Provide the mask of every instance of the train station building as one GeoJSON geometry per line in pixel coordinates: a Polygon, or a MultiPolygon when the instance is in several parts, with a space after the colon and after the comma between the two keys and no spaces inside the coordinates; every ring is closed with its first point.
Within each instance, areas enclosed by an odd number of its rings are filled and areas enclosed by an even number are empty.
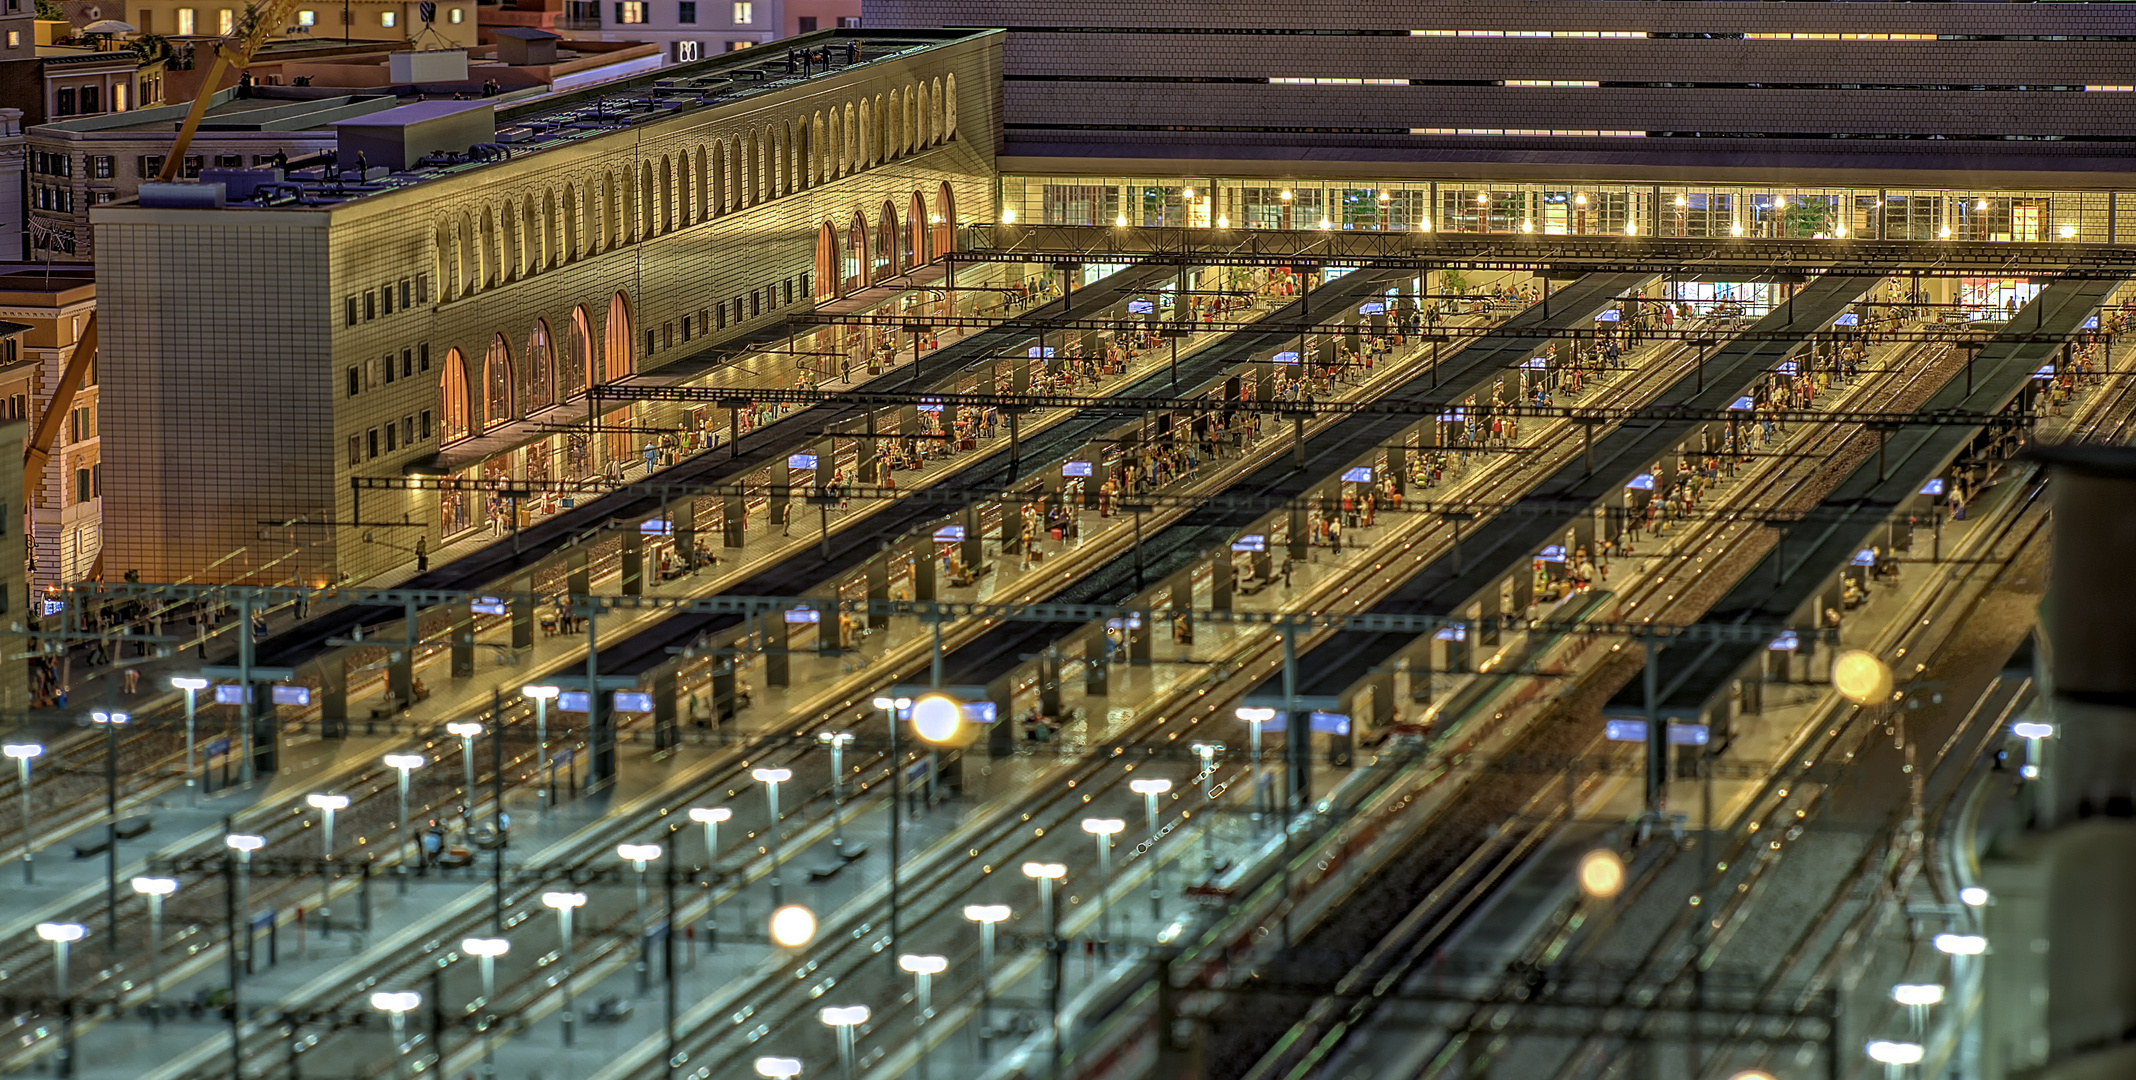
{"type": "MultiPolygon", "coordinates": [[[[1420,259],[1435,238],[1973,243],[2069,248],[2136,237],[2136,187],[2125,183],[2133,91],[2114,56],[2136,21],[2114,5],[1571,4],[1544,9],[1451,2],[1314,11],[1309,33],[1293,11],[1192,10],[1113,18],[1078,5],[885,0],[868,5],[865,30],[825,31],[778,50],[677,65],[647,77],[518,105],[432,102],[370,114],[339,126],[337,158],[300,158],[281,179],[232,172],[218,206],[167,191],[93,210],[99,277],[108,293],[104,371],[147,394],[107,396],[108,571],[172,579],[211,563],[236,580],[365,581],[463,543],[500,538],[582,501],[558,485],[640,477],[649,443],[658,461],[708,442],[732,409],[588,397],[587,387],[812,386],[841,379],[929,315],[993,312],[1069,268],[1094,281],[1110,264],[1063,251],[945,268],[945,252],[1032,243],[1032,228],[1072,225],[1211,244],[1252,234],[1410,237],[1420,259]],[[381,490],[401,476],[494,481],[493,492],[381,490]],[[844,313],[874,320],[831,330],[814,317],[844,313]]],[[[2020,272],[1926,278],[1919,296],[1981,319],[2022,306],[2041,286],[2020,272]]],[[[1781,297],[1769,281],[1659,280],[1650,297],[1764,312],[1781,297]]],[[[1460,274],[1415,289],[1475,287],[1460,274]]]]}

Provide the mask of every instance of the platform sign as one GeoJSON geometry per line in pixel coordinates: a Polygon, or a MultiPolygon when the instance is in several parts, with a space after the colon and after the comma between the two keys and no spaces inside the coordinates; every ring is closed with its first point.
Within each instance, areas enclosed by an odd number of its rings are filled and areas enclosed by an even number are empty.
{"type": "Polygon", "coordinates": [[[1835,320],[1833,325],[1838,326],[1855,326],[1859,325],[1859,317],[1858,313],[1849,312],[1839,315],[1835,320]]]}
{"type": "Polygon", "coordinates": [[[1600,322],[1620,322],[1622,317],[1620,309],[1611,308],[1598,313],[1595,317],[1595,321],[1600,322]]]}
{"type": "Polygon", "coordinates": [[[962,525],[951,525],[936,529],[932,535],[934,541],[944,543],[962,541],[966,538],[966,528],[962,525]]]}
{"type": "Polygon", "coordinates": [[[1344,482],[1359,483],[1370,483],[1374,479],[1372,467],[1365,466],[1351,468],[1345,471],[1340,479],[1344,482]]]}
{"type": "Polygon", "coordinates": [[[1522,368],[1530,370],[1544,370],[1547,366],[1547,358],[1538,356],[1525,361],[1521,365],[1522,368]]]}
{"type": "MultiPolygon", "coordinates": [[[[1351,732],[1351,718],[1346,714],[1316,710],[1307,712],[1309,732],[1347,737],[1351,732]]],[[[1287,730],[1288,715],[1278,708],[1270,720],[1260,723],[1260,729],[1265,734],[1281,733],[1287,730]]]]}
{"type": "Polygon", "coordinates": [[[1432,636],[1438,640],[1460,642],[1466,639],[1466,626],[1452,626],[1440,629],[1432,636]]]}
{"type": "Polygon", "coordinates": [[[662,536],[669,535],[672,531],[672,523],[667,519],[661,518],[648,520],[640,524],[640,533],[644,536],[662,536]]]}
{"type": "Polygon", "coordinates": [[[1800,642],[1798,634],[1791,630],[1784,632],[1770,642],[1767,647],[1771,651],[1797,651],[1800,647],[1800,642]]]}
{"type": "MultiPolygon", "coordinates": [[[[1613,719],[1605,721],[1605,738],[1610,741],[1633,742],[1645,742],[1647,738],[1647,721],[1638,719],[1613,719]]],[[[1669,723],[1667,727],[1666,740],[1671,745],[1705,746],[1710,740],[1710,729],[1704,725],[1669,723]]]]}
{"type": "MultiPolygon", "coordinates": [[[[978,724],[992,724],[998,721],[998,709],[995,703],[989,700],[959,701],[960,710],[963,718],[966,722],[978,724]]],[[[897,711],[897,718],[902,722],[910,720],[910,706],[897,711]]],[[[924,777],[924,771],[920,775],[924,777]]]]}
{"type": "Polygon", "coordinates": [[[1625,486],[1629,490],[1635,490],[1652,491],[1655,485],[1655,476],[1650,473],[1644,473],[1636,476],[1625,486]]]}
{"type": "Polygon", "coordinates": [[[1275,354],[1271,359],[1274,364],[1295,364],[1299,362],[1299,353],[1295,351],[1283,351],[1275,354]]]}
{"type": "Polygon", "coordinates": [[[589,711],[590,697],[587,691],[573,691],[567,690],[561,692],[557,699],[557,707],[559,711],[583,713],[589,711]]]}
{"type": "Polygon", "coordinates": [[[45,599],[42,603],[42,614],[46,616],[57,615],[64,611],[67,605],[65,600],[45,599]]]}
{"type": "Polygon", "coordinates": [[[1373,301],[1362,304],[1358,310],[1360,315],[1385,315],[1386,309],[1384,302],[1373,301]]]}
{"type": "Polygon", "coordinates": [[[1154,313],[1155,305],[1151,300],[1130,300],[1127,306],[1128,314],[1147,314],[1154,313]]]}
{"type": "Polygon", "coordinates": [[[2032,377],[2036,379],[2050,379],[2054,377],[2056,373],[2053,364],[2051,363],[2043,366],[2033,373],[2032,377]]]}
{"type": "Polygon", "coordinates": [[[1564,563],[1567,557],[1565,548],[1561,545],[1553,545],[1543,548],[1537,557],[1538,561],[1564,563]]]}
{"type": "Polygon", "coordinates": [[[654,712],[652,694],[640,691],[619,691],[612,693],[612,707],[615,712],[644,714],[654,712]]]}
{"type": "Polygon", "coordinates": [[[2094,314],[2085,321],[2080,328],[2086,330],[2097,329],[2099,326],[2099,316],[2094,314]]]}
{"type": "Polygon", "coordinates": [[[1142,616],[1138,613],[1122,618],[1112,618],[1107,620],[1106,626],[1108,630],[1139,630],[1142,626],[1142,616]]]}
{"type": "Polygon", "coordinates": [[[1747,411],[1755,409],[1754,397],[1746,395],[1738,398],[1728,407],[1732,410],[1747,411]]]}
{"type": "Polygon", "coordinates": [[[311,702],[311,692],[309,686],[275,685],[271,687],[271,699],[274,704],[280,706],[309,706],[311,702]]]}
{"type": "Polygon", "coordinates": [[[1063,464],[1061,474],[1065,477],[1089,477],[1093,475],[1093,466],[1091,462],[1070,461],[1063,464]]]}
{"type": "Polygon", "coordinates": [[[819,624],[821,620],[821,612],[806,607],[789,609],[783,612],[783,621],[788,624],[819,624]]]}
{"type": "Polygon", "coordinates": [[[1055,355],[1055,346],[1030,346],[1027,354],[1029,358],[1053,359],[1055,355]]]}
{"type": "Polygon", "coordinates": [[[815,470],[818,466],[818,455],[797,453],[789,456],[787,463],[789,469],[802,470],[815,470]]]}
{"type": "Polygon", "coordinates": [[[1453,423],[1462,422],[1465,418],[1465,410],[1457,408],[1441,414],[1438,419],[1442,422],[1453,423]]]}
{"type": "Polygon", "coordinates": [[[474,614],[489,615],[506,615],[506,602],[499,597],[479,596],[470,602],[470,609],[474,614]]]}
{"type": "Polygon", "coordinates": [[[1876,560],[1875,553],[1870,549],[1862,549],[1855,554],[1850,561],[1852,565],[1861,566],[1873,566],[1876,560]]]}
{"type": "Polygon", "coordinates": [[[231,750],[231,740],[227,737],[221,737],[207,743],[204,752],[204,757],[210,759],[228,755],[231,750]]]}
{"type": "Polygon", "coordinates": [[[1920,490],[1919,494],[1931,496],[1942,496],[1946,489],[1946,481],[1942,478],[1936,478],[1928,481],[1920,490]]]}
{"type": "Polygon", "coordinates": [[[930,412],[939,413],[943,411],[943,406],[941,402],[927,399],[921,399],[917,406],[917,410],[921,412],[930,412]]]}
{"type": "Polygon", "coordinates": [[[1784,361],[1775,368],[1775,372],[1780,375],[1789,376],[1795,375],[1798,369],[1796,361],[1788,360],[1790,361],[1784,361]]]}
{"type": "Polygon", "coordinates": [[[1232,543],[1231,550],[1235,552],[1262,552],[1267,550],[1267,537],[1263,534],[1250,534],[1239,538],[1232,543]]]}
{"type": "Polygon", "coordinates": [[[235,684],[220,684],[215,687],[215,703],[223,705],[234,705],[250,702],[251,698],[248,688],[235,684]]]}

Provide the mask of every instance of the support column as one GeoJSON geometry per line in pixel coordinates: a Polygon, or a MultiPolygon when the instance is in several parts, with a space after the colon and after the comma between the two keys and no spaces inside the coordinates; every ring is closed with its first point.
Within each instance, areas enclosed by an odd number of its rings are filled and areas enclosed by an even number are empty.
{"type": "Polygon", "coordinates": [[[983,536],[981,530],[979,509],[975,504],[966,507],[963,517],[964,535],[959,554],[974,579],[985,564],[983,536]]]}
{"type": "Polygon", "coordinates": [[[1292,560],[1302,562],[1308,558],[1309,550],[1309,542],[1307,510],[1302,500],[1291,507],[1288,531],[1287,552],[1292,560]]]}
{"type": "Polygon", "coordinates": [[[694,496],[686,496],[670,505],[669,514],[673,524],[673,534],[675,549],[685,570],[693,572],[696,568],[697,535],[696,526],[696,500],[694,496]]]}
{"type": "Polygon", "coordinates": [[[867,596],[872,605],[867,617],[867,625],[870,630],[886,629],[890,624],[890,615],[874,609],[872,603],[889,601],[889,561],[892,553],[885,551],[871,558],[865,567],[867,596]]]}
{"type": "Polygon", "coordinates": [[[923,536],[911,546],[914,589],[914,601],[933,601],[939,598],[937,583],[938,573],[938,562],[934,549],[935,545],[931,538],[923,536]]]}
{"type": "Polygon", "coordinates": [[[762,614],[761,636],[765,670],[765,681],[767,686],[784,687],[790,686],[789,625],[784,619],[785,612],[771,613],[762,614]]]}
{"type": "Polygon", "coordinates": [[[1233,599],[1235,580],[1235,570],[1232,555],[1227,551],[1221,551],[1211,565],[1211,611],[1232,611],[1233,599]]]}
{"type": "Polygon", "coordinates": [[[388,691],[395,704],[404,704],[412,701],[413,670],[413,658],[419,644],[419,614],[412,601],[404,605],[403,635],[400,647],[389,651],[388,660],[388,691]]]}
{"type": "Polygon", "coordinates": [[[644,534],[640,528],[628,527],[622,531],[620,557],[620,594],[627,596],[642,596],[644,592],[644,534]]]}
{"type": "Polygon", "coordinates": [[[879,473],[880,449],[877,434],[877,421],[876,410],[870,409],[865,411],[864,434],[859,437],[857,453],[857,477],[859,482],[865,484],[878,484],[882,481],[879,473]]]}
{"type": "Polygon", "coordinates": [[[723,543],[726,548],[733,549],[744,547],[745,542],[746,520],[746,497],[739,495],[727,495],[724,501],[723,528],[723,543]]]}
{"type": "Polygon", "coordinates": [[[532,577],[521,577],[511,584],[513,596],[509,603],[509,613],[511,620],[510,646],[516,651],[531,649],[534,644],[536,616],[532,577]]]}
{"type": "Polygon", "coordinates": [[[567,591],[573,595],[582,596],[591,595],[590,574],[590,554],[585,548],[572,550],[567,556],[567,591]]]}
{"type": "Polygon", "coordinates": [[[254,777],[271,775],[278,771],[280,727],[272,697],[273,682],[257,682],[248,687],[249,704],[241,706],[250,716],[253,757],[252,764],[254,777]]]}
{"type": "Polygon", "coordinates": [[[332,739],[346,738],[348,731],[347,660],[345,654],[337,650],[321,660],[318,666],[321,682],[321,733],[323,738],[332,739]]]}
{"type": "Polygon", "coordinates": [[[1109,664],[1106,657],[1107,639],[1102,622],[1084,636],[1083,643],[1085,662],[1085,693],[1092,696],[1105,696],[1109,694],[1109,664]]]}
{"type": "Polygon", "coordinates": [[[653,717],[656,749],[666,750],[678,745],[680,740],[677,722],[677,678],[672,668],[663,668],[654,674],[652,681],[653,717]]]}
{"type": "Polygon", "coordinates": [[[451,647],[451,676],[456,679],[472,678],[474,674],[475,664],[475,639],[472,609],[470,601],[463,599],[454,602],[449,608],[451,621],[450,641],[451,647]]]}

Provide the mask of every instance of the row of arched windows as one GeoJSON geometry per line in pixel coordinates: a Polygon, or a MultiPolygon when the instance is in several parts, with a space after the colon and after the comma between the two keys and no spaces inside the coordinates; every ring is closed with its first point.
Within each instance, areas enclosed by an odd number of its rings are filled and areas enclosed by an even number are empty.
{"type": "Polygon", "coordinates": [[[503,333],[494,334],[478,368],[473,366],[459,348],[448,350],[441,375],[442,441],[446,443],[473,437],[510,420],[524,418],[585,394],[591,382],[613,382],[634,373],[632,318],[627,294],[618,291],[611,299],[599,339],[602,347],[595,351],[596,334],[586,306],[573,309],[562,342],[557,341],[547,320],[537,320],[520,348],[503,333]]]}
{"type": "Polygon", "coordinates": [[[856,212],[842,231],[834,222],[822,222],[818,231],[813,279],[817,301],[827,300],[880,283],[897,274],[929,262],[954,245],[955,213],[954,192],[946,181],[936,190],[932,214],[920,191],[912,192],[903,213],[891,200],[881,204],[872,228],[865,213],[856,212]]]}
{"type": "Polygon", "coordinates": [[[448,298],[459,298],[588,256],[742,210],[939,144],[956,137],[955,76],[947,75],[741,133],[662,153],[551,188],[462,213],[439,224],[436,234],[437,276],[448,298]]]}

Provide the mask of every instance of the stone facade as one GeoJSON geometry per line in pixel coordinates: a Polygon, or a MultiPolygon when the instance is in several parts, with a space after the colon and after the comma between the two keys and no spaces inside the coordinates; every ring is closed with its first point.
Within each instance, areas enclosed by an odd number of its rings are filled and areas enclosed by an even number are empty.
{"type": "Polygon", "coordinates": [[[999,34],[933,34],[937,43],[751,98],[666,117],[328,206],[186,211],[116,206],[96,210],[98,280],[108,296],[103,332],[109,565],[139,570],[145,580],[173,580],[225,559],[210,578],[324,581],[365,578],[403,562],[419,537],[433,550],[464,521],[430,493],[373,492],[357,502],[351,479],[433,469],[443,445],[484,439],[506,424],[584,419],[583,385],[666,368],[726,339],[775,325],[847,283],[825,283],[817,269],[823,236],[909,237],[914,200],[947,219],[924,234],[923,249],[951,242],[957,219],[992,205],[998,131],[999,34]]]}

